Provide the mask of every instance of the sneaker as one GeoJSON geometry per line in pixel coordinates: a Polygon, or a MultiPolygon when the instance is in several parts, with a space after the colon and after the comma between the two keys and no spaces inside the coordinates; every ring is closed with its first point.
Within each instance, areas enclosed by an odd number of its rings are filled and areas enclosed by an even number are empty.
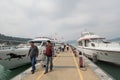
{"type": "Polygon", "coordinates": [[[45,74],[49,72],[44,72],[44,74],[45,74]]]}
{"type": "Polygon", "coordinates": [[[46,65],[43,65],[43,67],[46,67],[46,65]]]}
{"type": "Polygon", "coordinates": [[[50,72],[53,71],[51,68],[50,72]]]}
{"type": "Polygon", "coordinates": [[[36,72],[32,71],[32,75],[33,74],[36,72]]]}

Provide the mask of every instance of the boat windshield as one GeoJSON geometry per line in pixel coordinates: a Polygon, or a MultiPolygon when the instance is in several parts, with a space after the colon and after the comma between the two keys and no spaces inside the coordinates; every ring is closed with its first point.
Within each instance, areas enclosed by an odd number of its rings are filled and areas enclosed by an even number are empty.
{"type": "Polygon", "coordinates": [[[36,46],[40,46],[42,43],[42,41],[34,41],[34,43],[36,46]]]}
{"type": "Polygon", "coordinates": [[[90,41],[92,42],[101,43],[103,42],[103,39],[91,39],[90,41]]]}

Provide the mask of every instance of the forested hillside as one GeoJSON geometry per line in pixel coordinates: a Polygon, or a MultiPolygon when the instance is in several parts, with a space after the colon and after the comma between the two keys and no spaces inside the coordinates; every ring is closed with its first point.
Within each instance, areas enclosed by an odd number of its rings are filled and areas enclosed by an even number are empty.
{"type": "Polygon", "coordinates": [[[31,39],[29,38],[21,38],[17,37],[7,36],[3,34],[0,33],[0,42],[6,41],[17,42],[27,42],[27,41],[31,39]]]}

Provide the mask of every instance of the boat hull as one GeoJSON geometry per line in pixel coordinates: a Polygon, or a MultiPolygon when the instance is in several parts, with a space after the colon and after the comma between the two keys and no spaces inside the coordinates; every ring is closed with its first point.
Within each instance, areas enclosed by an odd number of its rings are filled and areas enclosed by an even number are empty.
{"type": "Polygon", "coordinates": [[[28,50],[30,49],[26,48],[21,48],[19,49],[12,49],[4,50],[0,50],[0,56],[1,60],[0,61],[0,66],[1,64],[4,68],[9,69],[17,68],[18,67],[24,65],[28,63],[30,63],[30,58],[28,56],[28,50]]]}
{"type": "Polygon", "coordinates": [[[85,48],[81,47],[78,47],[79,50],[83,52],[86,56],[93,59],[95,55],[95,57],[96,59],[102,61],[113,63],[119,65],[120,65],[120,52],[118,51],[113,51],[101,50],[88,48],[83,47],[85,48]]]}

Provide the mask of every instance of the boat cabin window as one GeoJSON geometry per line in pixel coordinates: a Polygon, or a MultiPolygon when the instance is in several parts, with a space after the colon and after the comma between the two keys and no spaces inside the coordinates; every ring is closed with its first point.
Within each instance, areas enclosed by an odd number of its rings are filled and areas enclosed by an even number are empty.
{"type": "Polygon", "coordinates": [[[78,42],[79,47],[80,46],[83,46],[82,41],[78,42]]]}
{"type": "Polygon", "coordinates": [[[103,42],[103,39],[91,39],[91,43],[92,42],[100,43],[103,42]]]}
{"type": "Polygon", "coordinates": [[[46,42],[43,42],[42,46],[46,46],[46,42]]]}
{"type": "Polygon", "coordinates": [[[90,44],[92,45],[90,46],[95,47],[95,44],[93,43],[90,44]]]}
{"type": "Polygon", "coordinates": [[[85,47],[88,47],[88,43],[91,42],[89,40],[85,40],[85,47]]]}
{"type": "Polygon", "coordinates": [[[81,46],[89,47],[88,46],[88,45],[90,41],[88,40],[84,40],[77,43],[81,46]]]}
{"type": "MultiPolygon", "coordinates": [[[[43,42],[42,46],[46,46],[46,42],[43,42]]],[[[52,45],[55,46],[55,42],[54,44],[51,40],[52,45]]]]}

